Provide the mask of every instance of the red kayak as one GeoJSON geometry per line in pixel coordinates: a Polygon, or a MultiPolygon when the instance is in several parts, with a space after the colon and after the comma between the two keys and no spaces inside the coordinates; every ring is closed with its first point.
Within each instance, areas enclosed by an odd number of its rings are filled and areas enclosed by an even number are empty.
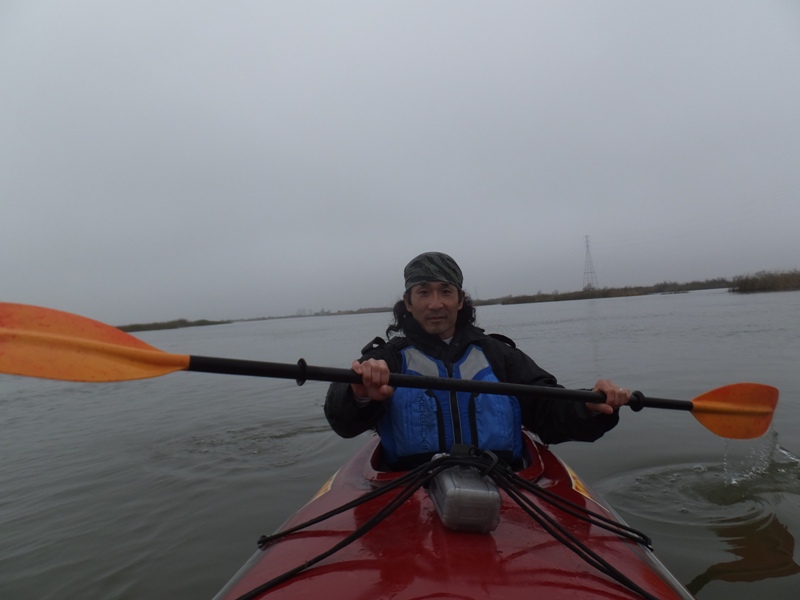
{"type": "Polygon", "coordinates": [[[380,442],[376,436],[333,476],[309,503],[294,514],[275,535],[262,538],[261,547],[214,599],[376,599],[416,600],[435,598],[454,598],[463,600],[574,599],[689,599],[693,598],[652,554],[647,537],[627,527],[618,516],[545,446],[526,433],[526,464],[516,472],[491,455],[467,456],[445,455],[411,472],[382,471],[380,442]]]}

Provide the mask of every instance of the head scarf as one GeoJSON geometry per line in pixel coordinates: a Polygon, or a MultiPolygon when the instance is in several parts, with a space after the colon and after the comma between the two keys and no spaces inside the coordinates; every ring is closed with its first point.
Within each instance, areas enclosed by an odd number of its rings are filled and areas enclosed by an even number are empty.
{"type": "Polygon", "coordinates": [[[415,285],[427,282],[443,282],[451,284],[462,290],[463,278],[461,270],[453,258],[446,254],[438,252],[426,252],[412,259],[404,269],[405,286],[406,292],[415,285]]]}

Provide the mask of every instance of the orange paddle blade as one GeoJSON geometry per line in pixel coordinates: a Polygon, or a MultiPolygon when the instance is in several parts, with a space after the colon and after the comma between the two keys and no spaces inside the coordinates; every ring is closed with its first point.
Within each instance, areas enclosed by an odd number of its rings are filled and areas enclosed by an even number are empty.
{"type": "Polygon", "coordinates": [[[712,390],[692,399],[692,413],[698,421],[715,434],[732,439],[749,439],[761,436],[768,431],[778,400],[779,392],[775,387],[754,383],[736,383],[712,390]]]}
{"type": "Polygon", "coordinates": [[[189,356],[166,353],[118,329],[94,320],[53,309],[10,303],[0,303],[0,372],[15,375],[71,381],[100,382],[129,380],[155,377],[188,368],[189,356]]]}

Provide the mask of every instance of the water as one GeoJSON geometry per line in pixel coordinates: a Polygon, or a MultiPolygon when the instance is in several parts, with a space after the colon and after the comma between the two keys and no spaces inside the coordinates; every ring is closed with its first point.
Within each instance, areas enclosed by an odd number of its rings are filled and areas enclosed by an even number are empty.
{"type": "MultiPolygon", "coordinates": [[[[75,599],[210,598],[253,552],[258,535],[273,531],[314,492],[364,440],[341,440],[329,431],[321,409],[326,386],[312,381],[299,388],[294,382],[196,373],[178,373],[150,380],[105,384],[80,384],[0,376],[0,598],[75,599]]],[[[556,446],[557,453],[602,494],[629,523],[649,534],[662,561],[703,600],[722,598],[796,598],[800,583],[795,537],[800,534],[800,386],[795,374],[800,356],[800,293],[784,293],[738,296],[720,290],[676,295],[479,308],[479,323],[488,330],[505,333],[568,387],[588,387],[601,375],[655,397],[687,399],[724,384],[747,380],[774,385],[782,391],[772,432],[755,441],[726,441],[705,430],[689,413],[650,409],[635,414],[625,408],[620,425],[595,444],[570,443],[556,446]]],[[[312,365],[347,367],[364,343],[384,331],[389,314],[277,320],[138,334],[143,340],[169,352],[287,362],[303,357],[312,365]]]]}

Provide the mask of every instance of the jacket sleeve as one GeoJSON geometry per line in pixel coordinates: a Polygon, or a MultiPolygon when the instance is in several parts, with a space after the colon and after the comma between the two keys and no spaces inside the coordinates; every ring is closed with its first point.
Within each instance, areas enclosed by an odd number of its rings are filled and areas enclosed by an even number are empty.
{"type": "MultiPolygon", "coordinates": [[[[371,401],[364,405],[357,402],[350,385],[346,383],[332,383],[329,387],[324,406],[324,413],[332,429],[340,436],[346,438],[351,438],[371,429],[375,429],[386,408],[386,402],[371,401]]],[[[377,347],[373,345],[362,350],[361,362],[370,358],[386,360],[392,372],[398,372],[397,360],[392,351],[386,345],[377,347]]]]}
{"type": "Polygon", "coordinates": [[[362,406],[355,399],[349,383],[332,383],[329,387],[324,406],[324,413],[332,429],[340,436],[346,438],[352,438],[376,426],[384,411],[383,403],[374,401],[362,406]]]}
{"type": "MultiPolygon", "coordinates": [[[[576,402],[567,400],[543,399],[533,396],[519,396],[523,425],[538,435],[545,444],[553,444],[569,441],[595,441],[618,424],[619,418],[618,410],[610,415],[589,411],[583,402],[576,402]]],[[[513,348],[507,357],[507,363],[509,381],[531,385],[553,387],[561,387],[554,376],[540,368],[529,356],[513,348]]]]}

